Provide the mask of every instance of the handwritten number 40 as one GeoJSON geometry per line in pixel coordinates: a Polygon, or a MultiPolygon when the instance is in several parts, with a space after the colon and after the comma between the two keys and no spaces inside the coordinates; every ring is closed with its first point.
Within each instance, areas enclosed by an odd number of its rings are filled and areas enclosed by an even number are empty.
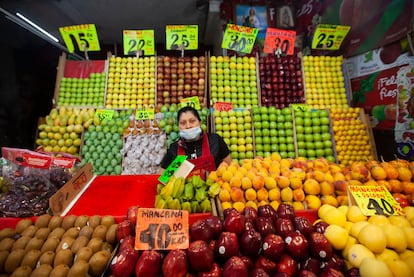
{"type": "MultiPolygon", "coordinates": [[[[160,249],[167,249],[171,241],[171,229],[170,225],[163,223],[164,224],[152,223],[148,225],[148,228],[140,232],[140,241],[148,244],[150,249],[154,249],[156,246],[160,249]]],[[[173,230],[174,232],[182,230],[182,223],[173,223],[173,230]]]]}
{"type": "Polygon", "coordinates": [[[376,199],[370,198],[369,199],[367,207],[368,209],[372,209],[375,210],[375,214],[380,215],[385,215],[384,211],[384,209],[388,216],[394,214],[394,210],[392,206],[389,203],[389,202],[384,199],[381,199],[382,208],[381,206],[376,199]]]}

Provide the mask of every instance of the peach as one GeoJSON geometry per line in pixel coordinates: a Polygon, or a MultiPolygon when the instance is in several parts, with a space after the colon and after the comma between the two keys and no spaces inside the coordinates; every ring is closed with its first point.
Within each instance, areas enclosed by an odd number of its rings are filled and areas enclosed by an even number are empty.
{"type": "Polygon", "coordinates": [[[286,187],[281,190],[281,196],[280,196],[282,201],[285,202],[289,202],[293,200],[293,192],[291,188],[290,187],[286,187]]]}
{"type": "Polygon", "coordinates": [[[319,197],[315,195],[306,195],[305,199],[306,207],[309,209],[318,209],[321,205],[321,201],[319,197]]]}
{"type": "Polygon", "coordinates": [[[263,201],[258,202],[257,206],[259,207],[262,206],[270,204],[268,202],[268,201],[263,200],[263,201]]]}
{"type": "Polygon", "coordinates": [[[257,200],[260,201],[268,201],[268,191],[264,188],[262,188],[257,191],[257,200]]]}
{"type": "Polygon", "coordinates": [[[239,202],[234,202],[232,206],[235,209],[239,212],[242,212],[244,210],[245,206],[246,205],[242,202],[237,201],[239,202]]]}
{"type": "Polygon", "coordinates": [[[320,184],[314,179],[306,179],[303,185],[303,190],[304,190],[306,194],[311,195],[317,195],[320,193],[321,189],[320,184]]]}
{"type": "Polygon", "coordinates": [[[280,174],[280,165],[274,163],[274,164],[271,165],[268,171],[269,173],[270,174],[274,176],[279,176],[280,174]]]}
{"type": "Polygon", "coordinates": [[[411,181],[412,174],[411,173],[410,169],[404,166],[398,166],[397,170],[398,172],[398,179],[401,181],[411,181]]]}
{"type": "Polygon", "coordinates": [[[224,202],[221,203],[222,209],[223,211],[229,208],[232,208],[232,203],[228,201],[224,202]]]}
{"type": "Polygon", "coordinates": [[[352,180],[348,180],[348,184],[351,186],[360,186],[364,184],[360,181],[358,180],[356,180],[350,179],[352,180]]]}
{"type": "Polygon", "coordinates": [[[244,201],[244,191],[237,187],[232,187],[231,190],[230,195],[233,202],[244,201]]]}
{"type": "Polygon", "coordinates": [[[271,201],[269,204],[276,210],[277,210],[280,204],[280,202],[275,200],[276,201],[271,201]]]}
{"type": "Polygon", "coordinates": [[[231,171],[227,170],[225,170],[222,175],[222,179],[226,182],[230,182],[230,181],[232,178],[233,177],[233,173],[231,171]]]}
{"type": "Polygon", "coordinates": [[[297,189],[302,188],[302,180],[300,178],[296,177],[290,177],[289,182],[290,180],[290,187],[293,189],[297,189]]]}
{"type": "Polygon", "coordinates": [[[329,172],[326,172],[324,176],[324,180],[330,183],[333,183],[334,181],[333,175],[329,172]]]}
{"type": "Polygon", "coordinates": [[[218,180],[218,176],[216,171],[213,171],[209,173],[208,178],[209,179],[215,182],[216,181],[218,180]]]}
{"type": "Polygon", "coordinates": [[[248,201],[252,201],[256,200],[257,194],[255,189],[251,188],[250,188],[245,191],[245,199],[248,201]]]}
{"type": "Polygon", "coordinates": [[[264,187],[264,177],[260,175],[255,175],[252,180],[253,189],[254,187],[257,190],[264,187]]]}
{"type": "Polygon", "coordinates": [[[244,190],[246,190],[252,187],[252,182],[250,178],[245,176],[245,178],[244,176],[241,180],[241,188],[244,190]]]}
{"type": "Polygon", "coordinates": [[[323,204],[327,204],[331,205],[335,207],[338,207],[339,205],[338,201],[334,196],[330,195],[323,195],[321,198],[321,203],[323,204]]]}
{"type": "Polygon", "coordinates": [[[391,179],[393,180],[388,180],[389,183],[391,188],[390,192],[397,193],[401,192],[403,191],[403,187],[400,180],[396,179],[391,179]]]}
{"type": "Polygon", "coordinates": [[[230,186],[233,187],[241,187],[241,178],[238,176],[233,176],[230,180],[230,186]]]}
{"type": "Polygon", "coordinates": [[[305,207],[303,203],[302,202],[294,201],[292,204],[294,210],[296,211],[301,210],[305,210],[305,207]]]}
{"type": "Polygon", "coordinates": [[[306,171],[302,170],[303,169],[293,168],[290,172],[290,177],[296,177],[302,180],[302,181],[305,180],[306,176],[306,171]]]}
{"type": "Polygon", "coordinates": [[[314,172],[313,170],[313,179],[314,179],[319,182],[321,182],[325,180],[325,173],[319,170],[315,170],[314,172]]]}
{"type": "Polygon", "coordinates": [[[345,180],[346,180],[345,175],[341,172],[334,172],[333,175],[334,181],[345,180]]]}
{"type": "Polygon", "coordinates": [[[329,171],[332,173],[338,173],[342,172],[342,169],[340,165],[334,164],[330,164],[329,167],[329,171]]]}
{"type": "Polygon", "coordinates": [[[305,199],[305,194],[303,190],[304,189],[298,188],[300,189],[294,189],[293,192],[293,200],[296,201],[304,201],[305,199]]]}
{"type": "Polygon", "coordinates": [[[281,192],[279,188],[277,187],[275,188],[274,188],[268,191],[268,197],[270,201],[280,200],[281,194],[281,192]]]}
{"type": "Polygon", "coordinates": [[[387,174],[384,168],[380,166],[373,166],[371,169],[371,176],[376,180],[385,180],[387,178],[387,174]]]}
{"type": "Polygon", "coordinates": [[[313,161],[313,168],[314,170],[318,170],[323,172],[327,172],[329,169],[329,163],[326,159],[322,158],[319,158],[313,161]]]}
{"type": "Polygon", "coordinates": [[[381,186],[385,186],[389,192],[391,190],[391,186],[387,180],[379,180],[378,179],[377,184],[381,186]]]}
{"type": "Polygon", "coordinates": [[[381,162],[381,165],[385,170],[387,174],[387,179],[397,179],[399,174],[397,168],[396,168],[387,162],[381,162]]]}
{"type": "Polygon", "coordinates": [[[222,189],[221,189],[218,196],[221,202],[227,202],[231,200],[230,192],[228,190],[222,189]]]}
{"type": "Polygon", "coordinates": [[[335,194],[338,195],[347,195],[347,192],[348,182],[344,180],[337,180],[339,181],[335,181],[333,184],[335,188],[335,194]]]}
{"type": "Polygon", "coordinates": [[[289,178],[285,176],[278,176],[276,179],[278,187],[281,188],[285,188],[289,186],[290,184],[289,178]]]}
{"type": "Polygon", "coordinates": [[[245,207],[251,207],[255,209],[256,210],[258,209],[257,204],[255,201],[248,201],[245,203],[245,207]]]}
{"type": "Polygon", "coordinates": [[[267,177],[264,177],[264,186],[269,190],[277,187],[277,184],[275,179],[269,176],[265,176],[267,177]]]}
{"type": "Polygon", "coordinates": [[[226,190],[230,192],[231,191],[231,187],[229,183],[227,182],[223,182],[221,186],[222,190],[226,190]]]}
{"type": "Polygon", "coordinates": [[[322,181],[320,184],[320,194],[323,195],[331,195],[335,193],[335,188],[334,184],[326,181],[322,181]]]}
{"type": "Polygon", "coordinates": [[[367,186],[377,186],[378,184],[375,180],[371,179],[366,182],[364,182],[364,185],[367,186]]]}
{"type": "Polygon", "coordinates": [[[274,161],[280,161],[282,159],[279,153],[275,152],[271,154],[271,159],[274,161]]]}
{"type": "Polygon", "coordinates": [[[281,167],[284,166],[288,168],[291,168],[291,164],[292,165],[294,160],[290,158],[287,158],[280,160],[281,167]]]}
{"type": "Polygon", "coordinates": [[[294,169],[295,168],[301,169],[305,171],[309,170],[307,162],[304,160],[300,160],[296,159],[292,164],[292,168],[294,169]]]}
{"type": "Polygon", "coordinates": [[[414,182],[408,182],[404,181],[403,183],[402,181],[403,190],[406,195],[413,194],[414,192],[414,182]]]}
{"type": "Polygon", "coordinates": [[[365,182],[369,180],[371,176],[371,175],[370,171],[366,168],[364,164],[360,162],[353,162],[351,166],[351,175],[352,179],[362,181],[360,182],[365,182]]]}
{"type": "Polygon", "coordinates": [[[340,195],[336,197],[337,200],[339,205],[348,205],[349,201],[348,200],[348,196],[346,195],[340,195]]]}

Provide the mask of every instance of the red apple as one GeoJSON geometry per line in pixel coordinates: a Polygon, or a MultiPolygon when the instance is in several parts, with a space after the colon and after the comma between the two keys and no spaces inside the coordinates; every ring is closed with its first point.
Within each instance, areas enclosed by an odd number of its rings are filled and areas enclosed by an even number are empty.
{"type": "Polygon", "coordinates": [[[283,254],[279,261],[277,265],[277,270],[278,272],[282,272],[288,274],[288,276],[294,276],[298,271],[298,265],[296,261],[290,256],[287,254],[283,254]]]}
{"type": "Polygon", "coordinates": [[[252,258],[256,258],[260,253],[262,248],[262,238],[259,232],[258,232],[254,230],[249,230],[243,232],[239,239],[240,249],[241,253],[252,258]]]}
{"type": "Polygon", "coordinates": [[[188,265],[187,252],[181,249],[175,249],[168,252],[168,253],[165,257],[162,264],[162,272],[164,277],[185,277],[188,271],[188,265]]]}
{"type": "Polygon", "coordinates": [[[247,267],[240,257],[236,256],[231,256],[225,263],[223,267],[222,277],[248,277],[248,271],[247,267]]]}
{"type": "Polygon", "coordinates": [[[213,230],[209,224],[204,220],[200,219],[195,221],[191,226],[190,224],[189,232],[191,240],[191,241],[202,240],[209,242],[213,239],[213,230]]]}
{"type": "Polygon", "coordinates": [[[272,234],[268,234],[263,240],[263,244],[262,247],[263,251],[263,255],[269,259],[276,261],[281,257],[284,252],[284,241],[282,237],[277,235],[273,233],[270,233],[272,234]]]}
{"type": "Polygon", "coordinates": [[[198,272],[198,277],[221,277],[222,275],[222,271],[220,267],[217,263],[213,263],[213,264],[210,270],[208,271],[202,272],[198,272]]]}
{"type": "Polygon", "coordinates": [[[328,261],[332,258],[333,252],[332,246],[324,235],[318,232],[312,232],[309,236],[309,243],[311,254],[315,257],[324,261],[328,261]]]}
{"type": "Polygon", "coordinates": [[[190,265],[194,270],[199,271],[209,271],[211,268],[213,264],[214,260],[214,254],[212,250],[209,246],[206,241],[201,240],[197,240],[190,243],[187,253],[190,264],[190,265]]]}
{"type": "Polygon", "coordinates": [[[215,242],[214,251],[217,257],[223,260],[226,260],[233,256],[238,255],[239,249],[239,247],[238,238],[236,234],[232,232],[222,232],[219,237],[215,242]]]}
{"type": "Polygon", "coordinates": [[[159,275],[161,271],[162,261],[162,257],[160,252],[153,250],[144,250],[138,260],[135,266],[135,276],[142,276],[155,277],[159,276],[159,275]]]}
{"type": "Polygon", "coordinates": [[[303,259],[308,256],[309,252],[308,253],[309,244],[307,240],[303,234],[296,232],[292,232],[286,236],[285,239],[285,248],[290,255],[294,258],[299,260],[303,259]]]}

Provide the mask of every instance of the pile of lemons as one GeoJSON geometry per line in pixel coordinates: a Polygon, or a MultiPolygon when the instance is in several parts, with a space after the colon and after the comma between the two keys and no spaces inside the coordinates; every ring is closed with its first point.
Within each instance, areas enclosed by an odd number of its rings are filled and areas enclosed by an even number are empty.
{"type": "Polygon", "coordinates": [[[335,249],[341,251],[349,266],[358,268],[362,277],[371,276],[414,276],[414,207],[408,206],[404,208],[405,215],[393,215],[389,216],[381,215],[365,216],[358,206],[340,206],[336,208],[330,205],[326,204],[321,206],[318,212],[319,219],[329,224],[325,231],[325,235],[335,249]]]}

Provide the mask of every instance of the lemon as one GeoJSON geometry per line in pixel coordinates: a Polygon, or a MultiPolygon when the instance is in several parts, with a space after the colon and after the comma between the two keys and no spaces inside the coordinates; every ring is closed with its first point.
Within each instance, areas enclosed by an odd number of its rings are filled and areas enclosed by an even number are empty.
{"type": "Polygon", "coordinates": [[[346,215],[338,210],[339,209],[335,209],[333,210],[328,212],[324,214],[324,215],[322,218],[324,221],[330,225],[337,225],[343,227],[345,226],[347,220],[346,219],[346,215]]]}
{"type": "MultiPolygon", "coordinates": [[[[360,267],[362,261],[366,258],[371,258],[375,259],[375,256],[368,248],[361,244],[353,244],[349,249],[347,257],[351,265],[358,268],[360,267]]],[[[375,275],[370,275],[371,276],[377,276],[375,275]]],[[[369,275],[365,275],[365,276],[369,276],[369,275]]]]}
{"type": "Polygon", "coordinates": [[[358,237],[360,230],[364,227],[369,224],[367,221],[361,221],[353,223],[352,228],[351,226],[350,234],[356,238],[358,237]]]}
{"type": "Polygon", "coordinates": [[[387,260],[386,263],[389,269],[390,269],[394,276],[403,277],[410,277],[414,276],[414,272],[407,263],[401,260],[387,260]]]}
{"type": "Polygon", "coordinates": [[[333,247],[333,248],[338,250],[342,250],[345,248],[348,238],[348,231],[344,228],[340,226],[336,225],[329,225],[326,229],[324,233],[325,237],[326,237],[333,247]]]}
{"type": "Polygon", "coordinates": [[[414,227],[403,227],[402,229],[405,235],[407,244],[407,248],[414,250],[414,227]]]}
{"type": "Polygon", "coordinates": [[[387,217],[384,215],[372,215],[368,220],[369,223],[377,225],[384,225],[391,224],[387,217]]]}
{"type": "Polygon", "coordinates": [[[346,215],[348,213],[349,207],[348,205],[342,205],[337,208],[340,212],[341,212],[346,215]]]}
{"type": "Polygon", "coordinates": [[[407,258],[414,257],[414,251],[412,250],[406,249],[404,252],[400,253],[399,254],[400,259],[402,260],[406,260],[407,258]]]}
{"type": "Polygon", "coordinates": [[[384,261],[391,260],[399,260],[400,258],[397,252],[393,250],[386,248],[382,253],[375,255],[377,259],[386,262],[384,261]]]}
{"type": "Polygon", "coordinates": [[[414,270],[414,257],[412,256],[404,260],[411,269],[412,270],[414,270]]]}
{"type": "Polygon", "coordinates": [[[407,247],[407,239],[405,233],[403,229],[394,225],[384,225],[382,226],[381,226],[386,236],[387,246],[389,248],[391,248],[398,252],[403,252],[407,247]]]}
{"type": "Polygon", "coordinates": [[[360,231],[357,238],[361,244],[362,244],[375,253],[379,253],[383,252],[387,245],[387,238],[385,233],[381,227],[373,224],[368,224],[360,230],[360,231]]]}
{"type": "Polygon", "coordinates": [[[406,206],[404,209],[406,219],[409,221],[413,219],[414,219],[414,207],[412,206],[406,206]]]}
{"type": "Polygon", "coordinates": [[[337,209],[333,206],[328,204],[323,204],[318,210],[318,216],[319,218],[323,218],[325,214],[335,209],[337,209]]]}
{"type": "Polygon", "coordinates": [[[393,275],[391,271],[385,262],[371,257],[364,258],[360,265],[359,270],[361,277],[392,277],[393,275]]]}
{"type": "Polygon", "coordinates": [[[354,223],[349,221],[346,221],[344,227],[348,232],[349,233],[354,223]]]}
{"type": "Polygon", "coordinates": [[[348,238],[345,246],[343,250],[342,251],[342,255],[343,257],[347,257],[349,252],[350,247],[353,245],[358,243],[357,239],[352,236],[348,236],[348,238]]]}
{"type": "Polygon", "coordinates": [[[391,224],[396,226],[403,227],[411,227],[411,225],[409,221],[407,220],[405,216],[399,215],[392,215],[388,218],[391,224]]]}
{"type": "Polygon", "coordinates": [[[348,221],[356,223],[355,222],[365,221],[367,220],[367,216],[364,215],[359,207],[355,205],[351,206],[350,206],[347,213],[347,217],[348,221]]]}

